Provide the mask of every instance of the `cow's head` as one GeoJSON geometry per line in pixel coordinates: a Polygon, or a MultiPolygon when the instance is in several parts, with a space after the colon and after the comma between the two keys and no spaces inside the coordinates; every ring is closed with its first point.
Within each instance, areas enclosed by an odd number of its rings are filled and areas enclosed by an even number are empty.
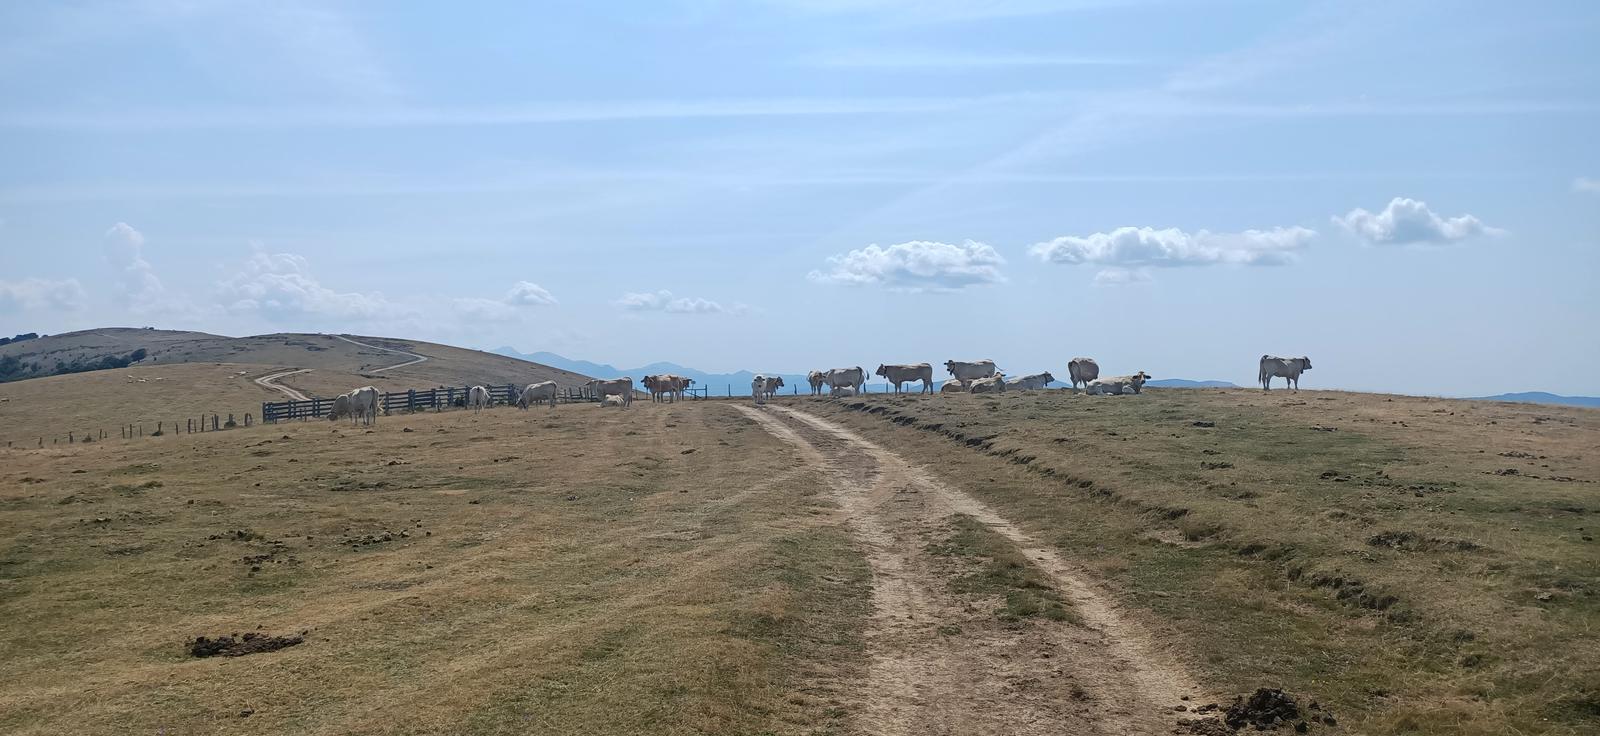
{"type": "Polygon", "coordinates": [[[951,360],[947,360],[945,364],[948,373],[954,376],[955,372],[954,367],[955,361],[951,360]]]}
{"type": "Polygon", "coordinates": [[[1151,376],[1144,372],[1140,371],[1132,376],[1132,382],[1136,385],[1141,386],[1152,378],[1151,376]]]}
{"type": "Polygon", "coordinates": [[[1056,380],[1051,373],[1047,371],[1042,374],[1045,383],[1048,384],[1054,382],[1056,380]]]}
{"type": "Polygon", "coordinates": [[[880,364],[875,371],[874,375],[887,378],[888,376],[887,368],[884,364],[880,364]]]}
{"type": "Polygon", "coordinates": [[[1300,360],[1302,364],[1302,370],[1308,370],[1312,368],[1312,364],[1308,357],[1301,356],[1300,360]]]}
{"type": "Polygon", "coordinates": [[[777,377],[773,379],[775,383],[773,384],[777,387],[782,387],[785,385],[784,381],[782,377],[777,377]]]}

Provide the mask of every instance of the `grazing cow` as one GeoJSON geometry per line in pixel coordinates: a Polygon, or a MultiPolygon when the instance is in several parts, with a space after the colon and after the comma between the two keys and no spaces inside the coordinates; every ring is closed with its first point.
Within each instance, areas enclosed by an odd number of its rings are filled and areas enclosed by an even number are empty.
{"type": "Polygon", "coordinates": [[[827,381],[827,376],[825,372],[812,370],[808,374],[808,379],[811,389],[812,395],[819,395],[822,391],[822,387],[827,381]]]}
{"type": "Polygon", "coordinates": [[[1139,394],[1145,382],[1152,377],[1141,371],[1133,375],[1102,378],[1091,381],[1086,388],[1086,393],[1090,395],[1121,395],[1129,391],[1135,394],[1139,394]]]}
{"type": "Polygon", "coordinates": [[[1270,382],[1273,377],[1285,377],[1286,387],[1292,384],[1293,390],[1298,391],[1298,381],[1303,372],[1313,367],[1308,357],[1286,358],[1264,355],[1260,358],[1259,379],[1264,390],[1270,390],[1270,382]]]}
{"type": "Polygon", "coordinates": [[[1043,389],[1056,379],[1048,372],[1047,372],[1005,380],[1006,390],[1034,390],[1043,389]]]}
{"type": "Polygon", "coordinates": [[[1073,358],[1069,363],[1069,372],[1072,388],[1077,389],[1081,384],[1086,387],[1088,383],[1099,377],[1099,367],[1095,360],[1085,357],[1073,358]]]}
{"type": "Polygon", "coordinates": [[[875,375],[885,378],[888,382],[893,384],[895,393],[901,393],[903,383],[913,381],[922,381],[922,386],[919,393],[933,393],[932,380],[932,366],[927,363],[891,365],[880,364],[875,371],[875,375]]]}
{"type": "Polygon", "coordinates": [[[861,393],[866,381],[867,375],[863,367],[857,366],[853,368],[838,368],[827,371],[825,380],[831,389],[850,387],[856,393],[861,393]]]}
{"type": "Polygon", "coordinates": [[[469,390],[467,402],[467,406],[473,410],[475,414],[479,412],[490,405],[491,400],[491,396],[487,388],[483,386],[472,386],[469,390]]]}
{"type": "Polygon", "coordinates": [[[621,378],[609,380],[597,379],[588,382],[584,385],[593,391],[595,395],[603,398],[609,394],[615,394],[622,397],[622,407],[630,407],[634,391],[632,378],[626,376],[621,378]]]}
{"type": "Polygon", "coordinates": [[[632,400],[628,397],[631,392],[631,388],[629,394],[620,395],[614,394],[605,394],[599,405],[602,407],[625,407],[632,400]]]}
{"type": "Polygon", "coordinates": [[[347,393],[340,395],[334,399],[328,418],[331,422],[348,415],[352,415],[351,408],[351,394],[347,393]]]}
{"type": "Polygon", "coordinates": [[[1003,393],[1007,388],[1004,374],[998,373],[988,377],[972,380],[969,386],[970,392],[975,394],[986,393],[1003,393]]]}
{"type": "Polygon", "coordinates": [[[945,363],[948,373],[964,386],[970,387],[972,380],[993,377],[998,371],[996,365],[993,360],[985,360],[973,362],[966,362],[950,360],[945,363]]]}
{"type": "Polygon", "coordinates": [[[940,389],[940,393],[965,393],[969,390],[958,381],[951,380],[944,383],[940,389]]]}
{"type": "Polygon", "coordinates": [[[556,381],[545,381],[527,385],[521,393],[518,402],[519,408],[526,409],[535,404],[548,400],[550,408],[555,408],[558,392],[556,381]]]}

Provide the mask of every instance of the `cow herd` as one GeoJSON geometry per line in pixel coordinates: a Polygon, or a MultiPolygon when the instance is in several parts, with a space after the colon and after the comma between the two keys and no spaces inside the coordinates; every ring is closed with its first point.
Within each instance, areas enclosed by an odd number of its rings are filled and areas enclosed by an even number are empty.
{"type": "MultiPolygon", "coordinates": [[[[1049,371],[1008,379],[992,360],[967,361],[947,360],[944,367],[951,378],[938,390],[943,393],[996,393],[1045,389],[1055,378],[1049,371]]],[[[1128,375],[1101,377],[1098,363],[1093,358],[1077,357],[1068,362],[1068,375],[1072,387],[1090,395],[1139,394],[1151,376],[1143,371],[1128,375]]],[[[809,371],[808,378],[812,395],[821,395],[825,386],[831,396],[852,396],[863,392],[868,374],[862,366],[809,371]]],[[[329,420],[347,417],[371,425],[379,411],[377,390],[368,385],[335,398],[329,420]]],[[[932,365],[925,363],[911,364],[880,364],[874,373],[893,386],[894,393],[904,392],[906,383],[920,382],[919,393],[934,393],[932,365]]],[[[1285,378],[1285,385],[1297,390],[1301,374],[1312,367],[1309,357],[1287,358],[1265,355],[1260,358],[1258,377],[1264,390],[1269,390],[1272,378],[1285,378]]],[[[606,406],[629,407],[633,401],[634,385],[631,376],[614,379],[595,379],[583,385],[606,406]]],[[[677,401],[694,383],[693,379],[669,374],[644,376],[643,384],[653,401],[677,401]]],[[[557,404],[558,386],[553,380],[526,385],[514,401],[522,410],[547,401],[551,409],[557,404]]],[[[757,375],[751,381],[751,396],[759,405],[776,396],[785,383],[780,376],[757,375]]],[[[492,393],[482,385],[469,388],[466,404],[476,413],[492,404],[492,393]]]]}

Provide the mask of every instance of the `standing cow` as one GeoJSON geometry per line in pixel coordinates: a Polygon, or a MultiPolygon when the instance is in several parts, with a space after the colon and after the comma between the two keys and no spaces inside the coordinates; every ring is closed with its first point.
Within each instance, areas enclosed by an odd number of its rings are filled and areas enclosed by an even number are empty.
{"type": "Polygon", "coordinates": [[[980,379],[992,377],[998,372],[995,362],[991,360],[985,360],[970,362],[949,360],[945,363],[948,373],[964,386],[970,388],[971,382],[980,379]]]}
{"type": "Polygon", "coordinates": [[[752,378],[751,385],[751,394],[754,401],[757,405],[765,404],[768,397],[768,381],[767,377],[761,374],[757,374],[752,378]]]}
{"type": "Polygon", "coordinates": [[[630,407],[634,392],[632,376],[626,376],[621,378],[609,380],[601,379],[595,379],[585,383],[585,387],[591,390],[595,396],[602,399],[602,404],[605,405],[604,399],[610,395],[620,396],[621,406],[625,408],[630,407]]]}
{"type": "Polygon", "coordinates": [[[808,373],[808,382],[810,385],[812,395],[817,395],[821,394],[823,385],[827,382],[826,372],[813,370],[808,373]]]}
{"type": "Polygon", "coordinates": [[[491,400],[491,396],[487,388],[481,385],[470,387],[468,395],[468,407],[472,409],[475,414],[479,413],[482,409],[488,407],[491,400]]]}
{"type": "Polygon", "coordinates": [[[547,401],[552,409],[555,407],[558,393],[557,383],[553,381],[544,381],[527,385],[520,394],[517,404],[520,409],[527,409],[532,405],[547,401]]]}
{"type": "Polygon", "coordinates": [[[1260,360],[1259,372],[1258,376],[1264,390],[1270,390],[1270,382],[1273,377],[1285,377],[1286,386],[1291,385],[1294,390],[1298,392],[1298,381],[1303,372],[1313,367],[1308,357],[1288,358],[1283,358],[1267,355],[1263,355],[1260,360]]]}
{"type": "Polygon", "coordinates": [[[1073,358],[1069,363],[1069,376],[1072,384],[1072,388],[1077,389],[1081,384],[1086,387],[1088,383],[1099,377],[1099,367],[1095,359],[1084,357],[1073,358]]]}
{"type": "Polygon", "coordinates": [[[861,393],[866,381],[866,372],[860,365],[853,368],[840,368],[832,369],[827,372],[826,381],[830,388],[835,389],[850,388],[855,395],[861,393]]]}
{"type": "Polygon", "coordinates": [[[896,365],[880,364],[875,371],[875,375],[885,378],[887,382],[894,384],[894,393],[901,393],[904,382],[919,381],[923,384],[919,393],[933,393],[932,380],[932,366],[926,362],[917,364],[902,364],[896,365]]]}

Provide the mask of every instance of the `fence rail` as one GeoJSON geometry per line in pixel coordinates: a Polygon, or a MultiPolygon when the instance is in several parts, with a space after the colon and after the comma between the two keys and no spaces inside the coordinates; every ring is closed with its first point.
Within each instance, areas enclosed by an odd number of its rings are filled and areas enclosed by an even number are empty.
{"type": "MultiPolygon", "coordinates": [[[[455,387],[442,386],[430,389],[380,393],[379,408],[385,414],[405,412],[410,413],[429,410],[440,411],[447,407],[464,407],[471,387],[455,387]]],[[[304,401],[263,402],[261,415],[264,422],[312,419],[326,417],[331,411],[335,399],[316,398],[304,401]]],[[[509,405],[517,403],[522,389],[515,385],[486,386],[490,393],[491,404],[509,405]]],[[[573,403],[594,402],[598,400],[589,390],[567,388],[557,395],[558,403],[573,403]]]]}

